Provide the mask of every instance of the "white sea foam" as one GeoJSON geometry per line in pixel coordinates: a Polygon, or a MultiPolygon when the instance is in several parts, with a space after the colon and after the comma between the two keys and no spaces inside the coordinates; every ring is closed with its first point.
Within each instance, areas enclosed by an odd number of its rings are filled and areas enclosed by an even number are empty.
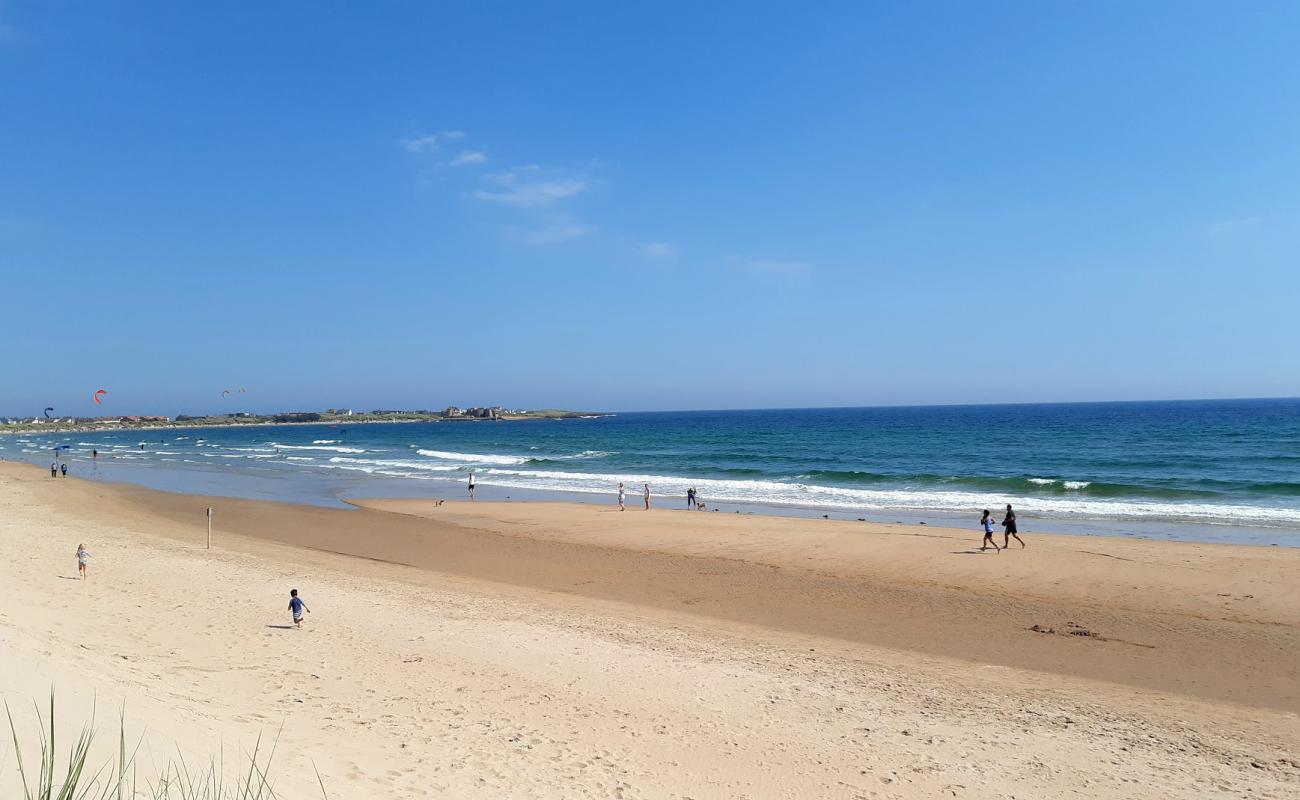
{"type": "Polygon", "coordinates": [[[1244,524],[1293,527],[1300,525],[1300,509],[1227,504],[1019,496],[993,492],[892,489],[862,489],[757,480],[688,479],[675,476],[632,474],[603,474],[540,470],[533,471],[492,468],[478,472],[480,483],[525,489],[611,495],[620,481],[634,487],[649,482],[656,496],[684,496],[686,489],[693,486],[704,501],[861,510],[925,510],[966,511],[1011,502],[1023,513],[1082,518],[1164,519],[1202,522],[1212,524],[1244,524]]]}
{"type": "Polygon", "coordinates": [[[295,450],[324,451],[357,454],[361,454],[367,452],[365,449],[359,448],[316,445],[283,445],[272,442],[272,446],[278,450],[295,450]]]}
{"type": "Polygon", "coordinates": [[[616,452],[609,451],[587,450],[579,453],[570,455],[548,456],[540,457],[550,460],[580,460],[598,458],[617,455],[616,452]]]}
{"type": "Polygon", "coordinates": [[[1028,482],[1038,485],[1047,486],[1060,484],[1065,490],[1081,490],[1086,488],[1091,485],[1090,481],[1076,481],[1029,477],[1028,482]]]}
{"type": "Polygon", "coordinates": [[[473,454],[421,449],[416,449],[417,454],[431,458],[474,464],[519,465],[528,461],[529,457],[489,454],[473,454]]]}
{"type": "Polygon", "coordinates": [[[249,454],[229,453],[205,453],[198,454],[204,457],[211,458],[244,459],[269,459],[276,458],[276,454],[269,454],[253,453],[249,454]]]}
{"type": "Polygon", "coordinates": [[[324,439],[320,440],[313,440],[312,444],[320,445],[329,444],[338,444],[340,440],[327,440],[324,439]]]}
{"type": "Polygon", "coordinates": [[[364,471],[376,471],[382,468],[395,468],[428,472],[453,472],[462,468],[458,466],[434,464],[422,461],[389,459],[361,459],[345,457],[331,457],[328,462],[340,468],[364,471]]]}

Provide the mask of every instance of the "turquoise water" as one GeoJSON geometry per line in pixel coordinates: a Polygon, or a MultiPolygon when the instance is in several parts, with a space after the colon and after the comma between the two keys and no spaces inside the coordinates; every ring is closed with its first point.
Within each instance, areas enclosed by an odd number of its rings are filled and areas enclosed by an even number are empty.
{"type": "Polygon", "coordinates": [[[647,481],[656,495],[676,505],[691,485],[711,507],[881,519],[973,514],[1011,502],[1025,518],[1048,520],[1040,527],[1059,530],[1071,523],[1102,522],[1108,531],[1137,525],[1136,529],[1272,529],[1284,540],[1300,531],[1300,400],[1278,400],[634,413],[579,420],[269,427],[0,437],[0,455],[48,464],[52,447],[66,443],[74,472],[173,488],[314,502],[364,494],[461,496],[471,470],[486,496],[567,496],[605,502],[623,480],[634,498],[647,481]],[[96,463],[88,459],[92,447],[101,451],[96,463]]]}

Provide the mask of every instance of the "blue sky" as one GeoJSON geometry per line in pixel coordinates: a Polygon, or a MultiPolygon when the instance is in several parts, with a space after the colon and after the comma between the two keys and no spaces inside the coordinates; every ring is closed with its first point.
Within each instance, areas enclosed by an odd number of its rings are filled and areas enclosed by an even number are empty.
{"type": "Polygon", "coordinates": [[[90,391],[109,388],[111,411],[166,414],[237,410],[220,390],[245,385],[237,408],[438,407],[449,403],[643,409],[1300,395],[1300,110],[1299,7],[1287,4],[1111,3],[569,4],[284,2],[235,4],[0,2],[0,414],[91,411],[90,391]]]}

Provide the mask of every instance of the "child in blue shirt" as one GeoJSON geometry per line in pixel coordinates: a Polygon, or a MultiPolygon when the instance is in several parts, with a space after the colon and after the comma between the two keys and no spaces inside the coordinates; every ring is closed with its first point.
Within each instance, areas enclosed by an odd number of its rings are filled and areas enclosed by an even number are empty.
{"type": "Polygon", "coordinates": [[[298,589],[292,589],[290,593],[290,599],[288,609],[291,611],[294,623],[297,628],[301,628],[303,620],[303,611],[310,613],[310,609],[306,607],[305,603],[298,595],[298,589]]]}

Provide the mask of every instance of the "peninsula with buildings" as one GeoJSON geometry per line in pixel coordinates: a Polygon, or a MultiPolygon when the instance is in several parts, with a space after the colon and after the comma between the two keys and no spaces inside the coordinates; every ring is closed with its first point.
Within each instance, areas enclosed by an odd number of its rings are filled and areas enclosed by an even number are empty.
{"type": "Polygon", "coordinates": [[[17,417],[0,418],[0,432],[72,432],[112,429],[186,428],[195,427],[312,424],[357,424],[380,423],[557,420],[595,418],[610,415],[602,412],[582,412],[557,409],[526,410],[505,408],[500,406],[463,408],[451,406],[440,411],[420,410],[381,410],[361,411],[343,408],[333,408],[320,411],[291,411],[268,414],[238,412],[209,415],[178,414],[173,417],[152,415],[17,417]]]}

